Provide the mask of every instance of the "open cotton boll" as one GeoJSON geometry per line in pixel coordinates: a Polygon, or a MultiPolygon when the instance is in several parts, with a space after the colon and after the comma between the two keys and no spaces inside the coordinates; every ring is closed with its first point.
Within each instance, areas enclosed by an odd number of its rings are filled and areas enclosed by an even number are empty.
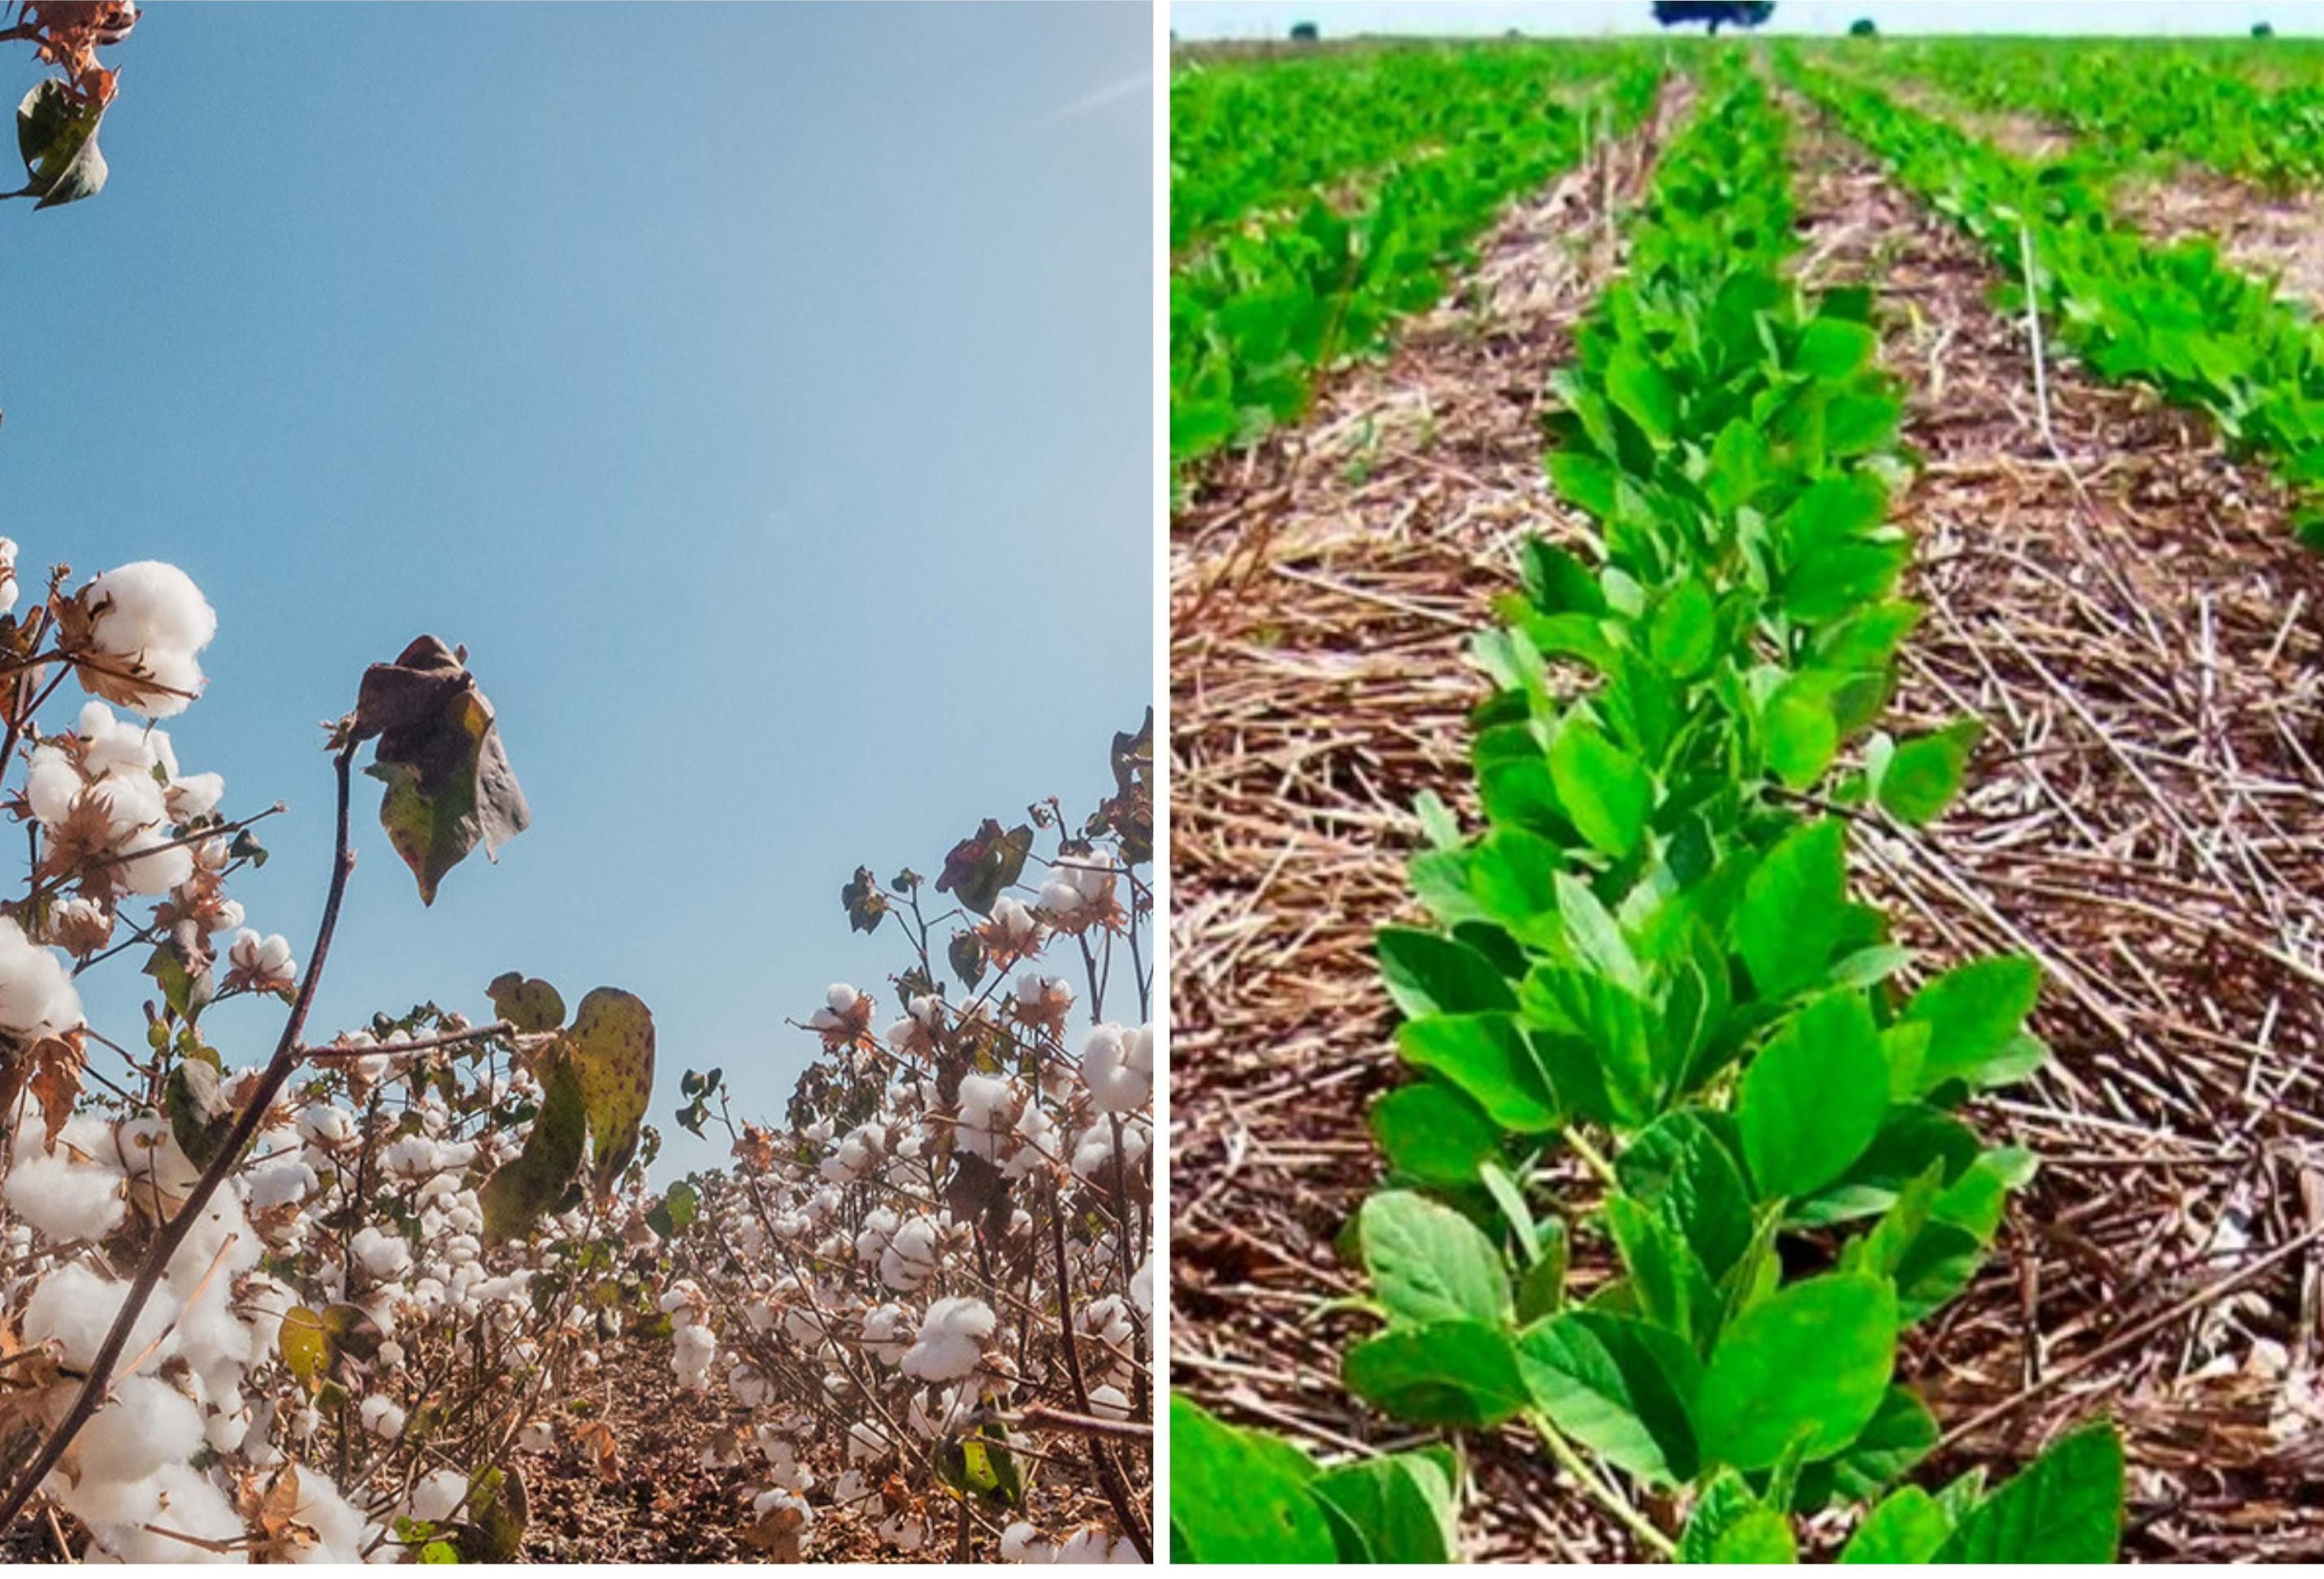
{"type": "Polygon", "coordinates": [[[901,1368],[905,1374],[933,1382],[957,1380],[973,1372],[982,1355],[982,1340],[991,1335],[998,1322],[991,1308],[972,1297],[954,1297],[936,1301],[924,1316],[918,1339],[902,1356],[901,1368]]]}
{"type": "Polygon", "coordinates": [[[300,1465],[299,1499],[291,1517],[314,1530],[318,1544],[302,1554],[300,1561],[309,1563],[354,1563],[361,1560],[365,1525],[362,1515],[349,1504],[329,1476],[317,1465],[300,1465]]]}
{"type": "Polygon", "coordinates": [[[112,1527],[132,1527],[152,1519],[160,1504],[161,1487],[151,1475],[131,1480],[107,1480],[85,1473],[77,1483],[69,1482],[61,1472],[50,1475],[43,1488],[67,1511],[96,1531],[106,1531],[112,1527]]]}
{"type": "Polygon", "coordinates": [[[469,1482],[467,1476],[456,1471],[446,1469],[434,1471],[422,1477],[410,1494],[411,1517],[434,1524],[450,1519],[466,1498],[469,1482]]]}
{"type": "Polygon", "coordinates": [[[1135,1112],[1150,1101],[1152,1090],[1152,1040],[1149,1028],[1131,1030],[1109,1023],[1092,1028],[1084,1044],[1083,1074],[1098,1111],[1110,1113],[1135,1112]]]}
{"type": "Polygon", "coordinates": [[[935,1223],[925,1216],[916,1216],[899,1225],[881,1251],[880,1269],[881,1279],[890,1288],[907,1293],[917,1290],[936,1271],[938,1233],[935,1223]]]}
{"type": "Polygon", "coordinates": [[[0,1030],[25,1039],[60,1033],[82,1022],[82,1004],[63,964],[53,951],[29,941],[14,918],[0,918],[0,1030]]]}
{"type": "Polygon", "coordinates": [[[242,1207],[240,1197],[224,1187],[212,1196],[172,1255],[166,1271],[171,1288],[180,1299],[189,1298],[206,1278],[213,1287],[229,1284],[235,1276],[255,1266],[264,1251],[242,1207]]]}
{"type": "Polygon", "coordinates": [[[147,1478],[165,1464],[188,1460],[201,1447],[206,1434],[200,1411],[192,1401],[156,1378],[140,1375],[124,1378],[112,1388],[112,1399],[90,1418],[73,1444],[81,1476],[120,1482],[147,1478]]]}
{"type": "Polygon", "coordinates": [[[1004,1561],[1021,1564],[1039,1564],[1052,1562],[1055,1557],[1055,1547],[1040,1538],[1038,1530],[1030,1523],[1021,1519],[1010,1523],[1003,1532],[1001,1543],[1001,1554],[1004,1561]]]}
{"type": "Polygon", "coordinates": [[[1092,1389],[1088,1395],[1091,1412],[1095,1417],[1117,1420],[1126,1420],[1130,1411],[1130,1399],[1121,1388],[1107,1384],[1092,1389]]]}
{"type": "Polygon", "coordinates": [[[410,1270],[411,1263],[410,1245],[401,1236],[384,1233],[375,1226],[366,1225],[356,1233],[350,1243],[350,1250],[355,1260],[374,1279],[393,1279],[410,1270]]]}
{"type": "Polygon", "coordinates": [[[363,1428],[381,1437],[392,1440],[401,1436],[406,1421],[405,1410],[392,1399],[383,1394],[372,1394],[364,1399],[358,1409],[358,1420],[363,1428]]]}
{"type": "MultiPolygon", "coordinates": [[[[28,1301],[21,1322],[25,1343],[56,1342],[67,1366],[82,1371],[89,1369],[128,1292],[129,1284],[106,1278],[77,1262],[58,1267],[43,1279],[28,1301]]],[[[140,1370],[151,1370],[176,1351],[174,1334],[165,1339],[174,1311],[171,1301],[150,1298],[139,1313],[121,1357],[124,1364],[152,1349],[140,1370]]]]}
{"type": "Polygon", "coordinates": [[[34,1148],[20,1157],[6,1178],[4,1194],[6,1204],[19,1217],[54,1242],[99,1239],[121,1223],[126,1208],[122,1175],[108,1167],[74,1162],[63,1150],[51,1157],[34,1148]]]}
{"type": "Polygon", "coordinates": [[[185,1464],[172,1463],[157,1471],[152,1482],[160,1491],[159,1504],[146,1522],[106,1532],[114,1538],[110,1548],[123,1562],[143,1564],[245,1564],[248,1555],[238,1547],[221,1551],[195,1542],[230,1543],[243,1540],[248,1532],[226,1493],[207,1477],[185,1464]],[[192,1542],[176,1537],[196,1537],[192,1542]]]}
{"type": "Polygon", "coordinates": [[[78,675],[87,690],[154,718],[180,714],[205,683],[196,655],[216,635],[217,615],[190,578],[177,567],[148,559],[101,574],[81,589],[76,599],[88,652],[107,662],[78,665],[78,675]]]}
{"type": "Polygon", "coordinates": [[[884,1364],[893,1366],[900,1362],[910,1342],[911,1322],[908,1314],[898,1304],[883,1304],[866,1312],[862,1319],[862,1334],[865,1350],[884,1364]]]}

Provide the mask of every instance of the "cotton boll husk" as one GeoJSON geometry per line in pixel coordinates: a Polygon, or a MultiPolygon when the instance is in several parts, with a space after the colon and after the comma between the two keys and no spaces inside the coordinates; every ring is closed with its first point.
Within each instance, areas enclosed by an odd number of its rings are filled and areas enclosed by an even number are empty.
{"type": "Polygon", "coordinates": [[[158,1379],[141,1375],[124,1378],[113,1387],[111,1399],[91,1417],[73,1444],[77,1461],[83,1478],[123,1482],[144,1479],[166,1463],[190,1459],[204,1442],[203,1417],[194,1403],[158,1379]]]}
{"type": "Polygon", "coordinates": [[[100,1238],[119,1224],[126,1210],[123,1175],[99,1164],[78,1164],[63,1150],[49,1156],[36,1148],[20,1153],[5,1181],[5,1198],[8,1206],[43,1235],[59,1242],[100,1238]]]}
{"type": "MultiPolygon", "coordinates": [[[[127,1283],[107,1279],[76,1262],[56,1268],[43,1279],[26,1306],[21,1324],[25,1343],[57,1342],[66,1364],[80,1371],[89,1369],[130,1288],[127,1283]]],[[[139,1314],[121,1356],[124,1364],[152,1349],[140,1370],[151,1370],[175,1353],[178,1343],[173,1333],[165,1338],[174,1311],[167,1300],[149,1299],[139,1314]]]]}

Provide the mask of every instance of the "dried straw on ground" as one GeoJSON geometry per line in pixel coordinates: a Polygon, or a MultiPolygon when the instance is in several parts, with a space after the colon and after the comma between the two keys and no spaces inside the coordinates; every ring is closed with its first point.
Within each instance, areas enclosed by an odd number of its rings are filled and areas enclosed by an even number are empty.
{"type": "MultiPolygon", "coordinates": [[[[2324,695],[2319,695],[2319,564],[2286,542],[2280,496],[2255,469],[2229,463],[2200,420],[2050,362],[2046,413],[2036,403],[2024,321],[1989,305],[1997,276],[1981,254],[1838,141],[1802,136],[1803,269],[1813,282],[1871,280],[1882,291],[1885,360],[1909,381],[1908,436],[1929,462],[1897,509],[1919,545],[1913,594],[1929,604],[1897,707],[1913,723],[1973,710],[1989,724],[1968,802],[1923,835],[1859,824],[1854,847],[1933,964],[2005,948],[2036,953],[2051,970],[2037,1027],[2058,1049],[2054,1069],[1983,1115],[2046,1159],[1977,1288],[1915,1343],[1904,1363],[1955,1432],[1935,1470],[2013,1466],[2065,1421],[2111,1409],[2132,1442],[2132,1555],[2147,1559],[2324,1556],[2324,1509],[2307,1508],[2324,1450],[2316,1400],[2324,1161],[2316,1083],[2324,900],[2324,695]]],[[[1541,478],[1538,419],[1572,328],[1613,266],[1606,220],[1640,182],[1635,150],[1519,208],[1491,237],[1477,273],[1388,359],[1336,378],[1312,423],[1203,478],[1176,524],[1173,550],[1175,1383],[1239,1418],[1286,1430],[1326,1454],[1396,1444],[1396,1429],[1346,1398],[1336,1372],[1353,1320],[1314,1314],[1352,1285],[1333,1242],[1378,1171],[1362,1113],[1398,1076],[1369,946],[1373,928],[1402,912],[1413,795],[1466,791],[1464,711],[1480,691],[1462,654],[1528,532],[1578,533],[1541,478]]],[[[1475,1442],[1474,1556],[1600,1561],[1632,1552],[1515,1430],[1475,1442]]]]}

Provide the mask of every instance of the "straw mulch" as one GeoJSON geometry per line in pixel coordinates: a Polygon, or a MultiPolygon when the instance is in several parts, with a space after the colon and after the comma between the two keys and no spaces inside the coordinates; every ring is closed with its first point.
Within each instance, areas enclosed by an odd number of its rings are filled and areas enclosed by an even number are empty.
{"type": "MultiPolygon", "coordinates": [[[[2044,425],[2022,319],[1991,306],[1997,277],[1980,253],[1835,140],[1802,137],[1803,272],[1814,283],[1871,279],[1883,292],[1886,361],[1909,383],[1908,436],[1929,463],[1897,506],[1920,544],[1913,594],[1930,605],[1897,705],[1900,727],[1975,711],[1989,726],[1968,802],[1921,835],[1858,823],[1858,858],[1933,965],[2006,948],[2035,953],[2050,970],[2037,1027],[2058,1050],[2053,1070],[1984,1110],[1987,1126],[2037,1150],[2045,1164],[1978,1287],[1917,1340],[1904,1364],[1954,1432],[1933,1472],[2011,1468],[2066,1422],[2109,1410],[2132,1445],[2131,1556],[2152,1561],[2324,1556],[2317,1365],[2324,1270],[2324,1127],[2316,1099],[2324,878],[2318,562],[2287,544],[2280,494],[2255,470],[2229,462],[2200,420],[2051,362],[2044,425]]],[[[1527,532],[1578,532],[1541,480],[1537,420],[1572,328],[1614,263],[1605,217],[1637,189],[1644,160],[1634,149],[1512,214],[1455,300],[1415,326],[1388,361],[1340,378],[1311,424],[1201,478],[1173,533],[1174,1382],[1237,1418],[1285,1429],[1323,1453],[1395,1445],[1396,1429],[1349,1402],[1335,1378],[1352,1323],[1314,1312],[1354,1286],[1333,1243],[1377,1172],[1361,1113],[1397,1076],[1369,946],[1373,928],[1408,909],[1401,869],[1419,790],[1465,798],[1465,710],[1480,691],[1462,654],[1527,532]]],[[[1512,1431],[1476,1442],[1473,1556],[1600,1561],[1634,1554],[1512,1431]]]]}

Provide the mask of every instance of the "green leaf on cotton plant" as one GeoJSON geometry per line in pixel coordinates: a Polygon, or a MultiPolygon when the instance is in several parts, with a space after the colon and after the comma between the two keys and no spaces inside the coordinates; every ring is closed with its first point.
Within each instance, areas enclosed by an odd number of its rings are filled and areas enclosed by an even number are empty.
{"type": "Polygon", "coordinates": [[[1683,1233],[1712,1279],[1721,1278],[1741,1257],[1754,1235],[1750,1190],[1731,1150],[1700,1112],[1684,1108],[1664,1115],[1636,1138],[1616,1159],[1616,1174],[1626,1193],[1661,1213],[1683,1233]]]}
{"type": "Polygon", "coordinates": [[[1871,1510],[1843,1548],[1838,1559],[1841,1564],[1920,1565],[1931,1560],[1950,1533],[1951,1519],[1939,1501],[1919,1487],[1904,1487],[1888,1496],[1871,1510]]]}
{"type": "Polygon", "coordinates": [[[1709,668],[1719,649],[1720,622],[1716,599],[1702,579],[1690,573],[1674,584],[1655,606],[1646,625],[1647,650],[1654,661],[1676,678],[1688,680],[1709,668]]]}
{"type": "Polygon", "coordinates": [[[495,978],[485,989],[498,1018],[507,1021],[519,1033],[540,1033],[556,1030],[563,1024],[567,1011],[560,994],[551,983],[511,970],[495,978]]]}
{"type": "Polygon", "coordinates": [[[530,813],[510,764],[492,707],[465,666],[465,651],[451,650],[432,635],[416,638],[392,663],[371,665],[362,679],[355,711],[347,719],[347,739],[377,739],[374,764],[365,771],[387,785],[379,816],[393,846],[415,875],[424,904],[431,904],[443,877],[481,843],[492,860],[502,845],[529,826],[530,813]]]}
{"type": "Polygon", "coordinates": [[[1605,369],[1604,383],[1608,398],[1658,446],[1667,446],[1673,439],[1677,414],[1677,392],[1668,375],[1642,352],[1627,343],[1616,351],[1605,369]]]}
{"type": "Polygon", "coordinates": [[[1765,1504],[1738,1474],[1722,1470],[1699,1495],[1680,1540],[1676,1558],[1680,1564],[1791,1564],[1797,1560],[1790,1523],[1779,1510],[1765,1504]]]}
{"type": "Polygon", "coordinates": [[[1733,921],[1734,937],[1755,984],[1763,996],[1781,999],[1819,982],[1844,926],[1846,904],[1844,834],[1837,818],[1807,823],[1791,832],[1763,857],[1748,880],[1733,921]]]}
{"type": "Polygon", "coordinates": [[[1448,1564],[1460,1560],[1452,1482],[1443,1467],[1422,1453],[1403,1453],[1366,1459],[1323,1472],[1308,1486],[1334,1526],[1342,1563],[1379,1564],[1401,1563],[1448,1564]]]}
{"type": "Polygon", "coordinates": [[[1626,1315],[1577,1308],[1527,1327],[1517,1341],[1520,1363],[1536,1404],[1558,1429],[1634,1476],[1661,1486],[1677,1485],[1693,1477],[1699,1456],[1690,1415],[1702,1372],[1692,1346],[1671,1330],[1626,1315]]]}
{"type": "Polygon", "coordinates": [[[1905,1022],[1926,1024],[1930,1034],[1919,1069],[1919,1090],[1924,1093],[1954,1079],[1975,1085],[1986,1084],[1988,1068],[2010,1051],[2037,999],[2042,972],[2034,960],[2025,956],[2003,956],[1973,962],[1947,972],[1926,983],[1909,1002],[1902,1017],[1905,1022]]]}
{"type": "Polygon", "coordinates": [[[1351,1390],[1394,1417],[1421,1425],[1471,1429],[1499,1425],[1523,1409],[1529,1400],[1509,1334],[1497,1325],[1473,1320],[1455,1320],[1391,1330],[1350,1349],[1343,1360],[1343,1380],[1351,1390]]]}
{"type": "Polygon", "coordinates": [[[2109,1564],[2116,1560],[2123,1524],[2124,1459],[2121,1441],[2110,1423],[2083,1427],[2054,1443],[2033,1464],[1964,1515],[1932,1560],[1941,1564],[2109,1564]]]}
{"type": "MultiPolygon", "coordinates": [[[[934,885],[938,893],[950,892],[967,909],[988,917],[1004,890],[1018,881],[1033,844],[1033,829],[1023,824],[1004,832],[996,819],[986,817],[975,834],[958,842],[947,854],[944,866],[934,885]]],[[[851,903],[851,922],[853,926],[855,907],[851,903]]]]}
{"type": "Polygon", "coordinates": [[[1798,1445],[1806,1463],[1830,1457],[1851,1443],[1876,1415],[1886,1392],[1895,1359],[1898,1321],[1895,1294],[1885,1280],[1836,1273],[1784,1287],[1744,1312],[1721,1334],[1706,1369],[1696,1415],[1705,1459],[1747,1471],[1768,1468],[1798,1445]]]}
{"type": "Polygon", "coordinates": [[[1895,744],[1872,757],[1868,764],[1876,796],[1885,808],[1907,825],[1919,826],[1935,819],[1958,793],[1965,777],[1969,760],[1982,732],[1981,721],[1966,717],[1936,731],[1895,744]]]}
{"type": "Polygon", "coordinates": [[[52,78],[35,86],[20,103],[17,113],[18,148],[27,171],[26,191],[40,197],[35,209],[64,205],[97,195],[103,188],[110,171],[96,140],[105,112],[104,104],[78,99],[66,82],[52,78]]]}
{"type": "Polygon", "coordinates": [[[560,1048],[542,1061],[543,1098],[519,1156],[497,1168],[478,1191],[486,1240],[498,1243],[521,1235],[542,1215],[555,1208],[572,1187],[582,1162],[587,1139],[588,1122],[579,1078],[560,1048]]]}
{"type": "Polygon", "coordinates": [[[1769,697],[1762,718],[1765,752],[1768,768],[1786,788],[1801,792],[1812,786],[1832,762],[1840,744],[1840,728],[1832,706],[1835,677],[1812,670],[1793,676],[1769,697]]]}
{"type": "Polygon", "coordinates": [[[1556,795],[1579,832],[1598,851],[1618,861],[1635,851],[1646,830],[1655,800],[1652,777],[1637,758],[1612,742],[1596,726],[1576,719],[1562,728],[1549,748],[1548,763],[1556,795]]]}
{"type": "Polygon", "coordinates": [[[1526,1037],[1512,1014],[1498,1013],[1427,1014],[1407,1020],[1396,1030],[1398,1050],[1405,1062],[1433,1072],[1460,1089],[1502,1129],[1519,1133],[1547,1131],[1561,1122],[1558,1103],[1526,1037]]]}
{"type": "Polygon", "coordinates": [[[1793,1504],[1803,1512],[1816,1512],[1831,1502],[1867,1503],[1897,1482],[1933,1449],[1941,1435],[1936,1420],[1918,1394],[1906,1386],[1891,1386],[1865,1430],[1837,1456],[1803,1468],[1793,1504]]]}
{"type": "Polygon", "coordinates": [[[1170,1466],[1172,1485],[1171,1540],[1174,1559],[1196,1563],[1332,1563],[1339,1555],[1326,1515],[1307,1491],[1317,1474],[1316,1467],[1288,1444],[1229,1426],[1177,1394],[1170,1399],[1170,1466]]]}
{"type": "Polygon", "coordinates": [[[1840,991],[1813,1001],[1788,1020],[1752,1059],[1742,1076],[1735,1109],[1747,1162],[1761,1199],[1806,1196],[1840,1177],[1871,1145],[1888,1106],[1887,1069],[1872,1015],[1861,993],[1840,991]]]}
{"type": "Polygon", "coordinates": [[[1370,1115],[1371,1132],[1392,1168],[1423,1184],[1443,1187],[1474,1184],[1480,1163],[1498,1153],[1503,1131],[1471,1101],[1440,1081],[1425,1080],[1388,1091],[1372,1103],[1370,1115]]]}
{"type": "Polygon", "coordinates": [[[1365,1202],[1359,1216],[1359,1238],[1374,1298],[1392,1325],[1425,1325],[1433,1322],[1467,1318],[1490,1323],[1507,1322],[1512,1313],[1511,1296],[1501,1256],[1492,1241],[1459,1212],[1414,1193],[1399,1191],[1376,1195],[1365,1202]]]}
{"type": "Polygon", "coordinates": [[[628,992],[601,986],[584,997],[563,1042],[580,1088],[593,1156],[591,1178],[601,1199],[608,1196],[635,1151],[641,1122],[650,1104],[655,1063],[655,1033],[651,1013],[642,1001],[628,992]]]}
{"type": "Polygon", "coordinates": [[[1417,929],[1388,928],[1376,935],[1375,948],[1389,995],[1405,1015],[1415,1017],[1438,1013],[1456,1014],[1513,1010],[1516,1006],[1515,990],[1486,955],[1456,940],[1417,929]]]}

